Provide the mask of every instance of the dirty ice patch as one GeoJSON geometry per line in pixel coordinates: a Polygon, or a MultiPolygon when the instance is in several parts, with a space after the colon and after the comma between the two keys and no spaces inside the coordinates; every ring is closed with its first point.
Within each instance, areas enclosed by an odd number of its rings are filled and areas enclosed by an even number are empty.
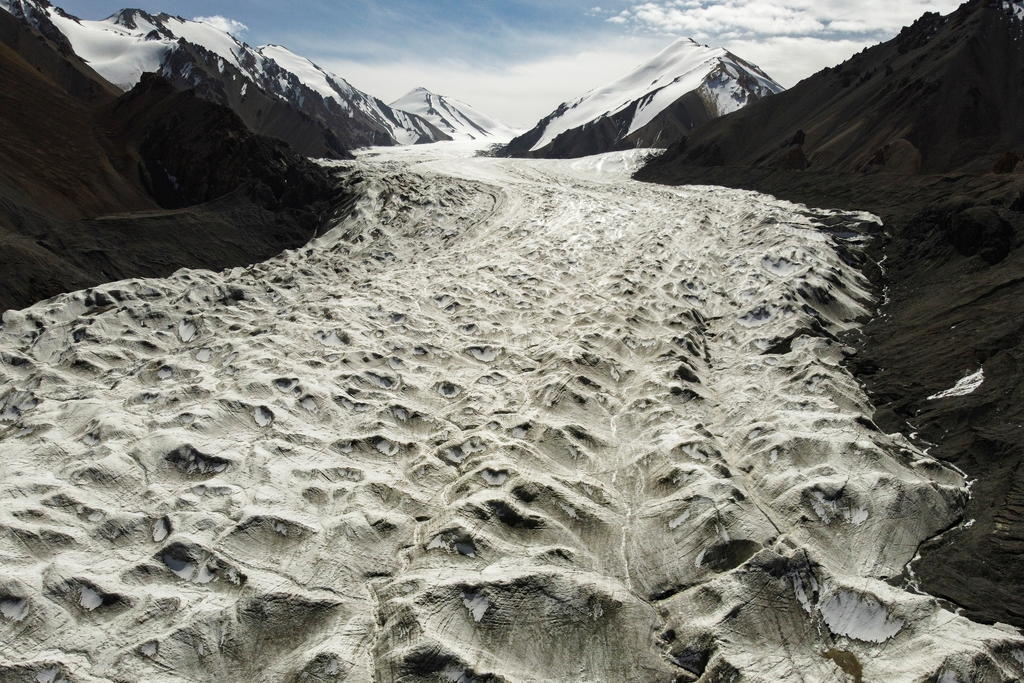
{"type": "Polygon", "coordinates": [[[974,373],[966,376],[959,380],[952,388],[939,392],[928,397],[928,400],[935,400],[945,398],[969,395],[978,389],[984,383],[984,372],[982,368],[974,373]]]}

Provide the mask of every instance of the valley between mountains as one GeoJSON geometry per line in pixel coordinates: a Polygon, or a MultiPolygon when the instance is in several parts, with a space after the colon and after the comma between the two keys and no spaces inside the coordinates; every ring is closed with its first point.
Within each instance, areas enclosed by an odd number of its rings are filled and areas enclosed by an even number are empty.
{"type": "Polygon", "coordinates": [[[50,681],[799,681],[1003,681],[1024,677],[1024,640],[1010,627],[976,624],[917,588],[914,567],[920,544],[962,524],[971,483],[900,435],[883,433],[872,421],[873,405],[845,366],[846,340],[869,317],[878,299],[864,275],[874,216],[809,208],[752,192],[706,186],[668,187],[630,181],[643,149],[568,161],[474,157],[478,143],[362,150],[354,161],[330,162],[356,200],[343,219],[308,245],[252,266],[223,271],[181,270],[167,278],[127,280],[66,294],[6,314],[0,333],[0,483],[0,679],[50,681]]]}

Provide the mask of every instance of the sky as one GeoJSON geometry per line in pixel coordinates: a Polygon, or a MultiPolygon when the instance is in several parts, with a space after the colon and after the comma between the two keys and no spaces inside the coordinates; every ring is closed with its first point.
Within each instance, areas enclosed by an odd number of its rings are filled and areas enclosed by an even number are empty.
{"type": "MultiPolygon", "coordinates": [[[[461,99],[515,127],[529,127],[560,104],[625,74],[680,37],[692,37],[702,43],[724,47],[759,66],[787,88],[824,67],[837,64],[863,48],[889,38],[926,11],[952,12],[960,0],[587,0],[155,0],[125,0],[153,13],[161,11],[189,18],[204,17],[252,45],[279,43],[349,80],[354,86],[390,102],[417,86],[461,99]]],[[[55,4],[82,18],[100,19],[125,6],[124,0],[55,0],[55,4]]]]}

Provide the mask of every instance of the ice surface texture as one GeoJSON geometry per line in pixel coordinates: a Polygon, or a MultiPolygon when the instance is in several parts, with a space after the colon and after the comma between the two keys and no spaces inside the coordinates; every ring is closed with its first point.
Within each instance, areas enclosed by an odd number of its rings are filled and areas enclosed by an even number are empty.
{"type": "Polygon", "coordinates": [[[0,680],[123,681],[662,681],[690,679],[788,681],[909,680],[1006,680],[1023,674],[1024,641],[998,628],[973,623],[904,588],[898,578],[922,541],[957,522],[965,483],[901,438],[874,430],[866,397],[844,368],[838,336],[867,314],[871,300],[856,266],[860,246],[819,228],[823,219],[856,227],[866,216],[812,211],[748,191],[646,186],[625,179],[637,153],[583,163],[459,158],[460,145],[366,154],[356,162],[365,194],[352,217],[309,246],[258,265],[219,273],[183,270],[168,279],[126,281],[59,297],[5,317],[0,336],[0,494],[0,680]]]}

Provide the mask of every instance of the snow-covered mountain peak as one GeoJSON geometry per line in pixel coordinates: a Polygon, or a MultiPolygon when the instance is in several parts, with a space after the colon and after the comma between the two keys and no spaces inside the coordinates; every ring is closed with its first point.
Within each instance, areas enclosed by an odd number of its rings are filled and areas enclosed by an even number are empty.
{"type": "Polygon", "coordinates": [[[377,98],[363,93],[344,79],[322,68],[307,58],[300,56],[282,45],[268,44],[255,51],[260,57],[271,61],[286,72],[293,74],[304,87],[308,88],[346,112],[359,112],[386,130],[398,144],[413,144],[450,139],[442,132],[431,129],[430,123],[417,116],[393,109],[377,98]]]}
{"type": "Polygon", "coordinates": [[[69,16],[61,9],[50,4],[49,0],[0,0],[0,9],[4,10],[16,17],[23,20],[38,30],[42,28],[41,22],[49,12],[54,12],[65,16],[69,16]]]}
{"type": "MultiPolygon", "coordinates": [[[[704,112],[686,124],[691,127],[705,120],[730,113],[756,99],[782,91],[782,87],[757,67],[733,55],[723,48],[703,45],[691,38],[679,38],[652,58],[625,75],[572,101],[564,103],[533,130],[514,142],[513,146],[530,145],[521,151],[537,152],[549,146],[561,135],[605,119],[615,119],[603,137],[614,137],[613,147],[648,126],[667,110],[691,93],[700,98],[704,112]]],[[[662,137],[657,133],[646,136],[645,144],[655,144],[662,137]]],[[[693,118],[693,105],[684,114],[687,119],[693,118]]],[[[608,149],[592,149],[589,153],[608,149]]]]}
{"type": "Polygon", "coordinates": [[[703,71],[705,67],[724,57],[728,53],[722,48],[714,48],[700,44],[690,38],[683,38],[674,42],[653,58],[626,76],[594,92],[621,98],[645,90],[649,91],[703,71]]]}
{"type": "Polygon", "coordinates": [[[51,7],[50,3],[46,0],[0,0],[0,8],[16,16],[23,16],[33,10],[41,11],[51,7]]]}
{"type": "Polygon", "coordinates": [[[131,30],[136,30],[142,28],[152,28],[158,26],[160,22],[158,18],[143,10],[135,8],[125,8],[109,16],[105,21],[125,28],[131,30]]]}
{"type": "Polygon", "coordinates": [[[75,52],[112,83],[126,90],[132,87],[145,72],[159,71],[170,53],[178,48],[178,41],[182,39],[208,50],[244,72],[241,57],[248,47],[228,34],[212,25],[166,14],[153,14],[137,8],[123,9],[101,20],[83,20],[68,14],[46,2],[27,0],[0,0],[10,8],[17,10],[11,13],[30,18],[33,25],[40,29],[45,22],[67,38],[75,52]]]}
{"type": "MultiPolygon", "coordinates": [[[[627,133],[631,134],[648,123],[666,107],[688,92],[698,90],[720,65],[734,67],[731,74],[734,81],[740,77],[738,71],[742,69],[725,49],[702,45],[690,38],[682,38],[671,44],[649,61],[641,65],[625,76],[591,92],[567,106],[566,114],[548,127],[533,149],[545,146],[561,133],[595,119],[614,114],[637,102],[637,109],[627,133]]],[[[756,79],[763,90],[777,93],[783,89],[757,69],[756,79]]],[[[720,104],[718,114],[722,115],[739,108],[745,101],[740,100],[732,102],[726,97],[720,104]]]]}
{"type": "Polygon", "coordinates": [[[506,141],[514,137],[514,130],[496,119],[477,110],[468,104],[453,98],[436,94],[423,87],[418,87],[390,104],[393,108],[414,114],[429,121],[436,127],[454,140],[483,140],[506,141]]]}

